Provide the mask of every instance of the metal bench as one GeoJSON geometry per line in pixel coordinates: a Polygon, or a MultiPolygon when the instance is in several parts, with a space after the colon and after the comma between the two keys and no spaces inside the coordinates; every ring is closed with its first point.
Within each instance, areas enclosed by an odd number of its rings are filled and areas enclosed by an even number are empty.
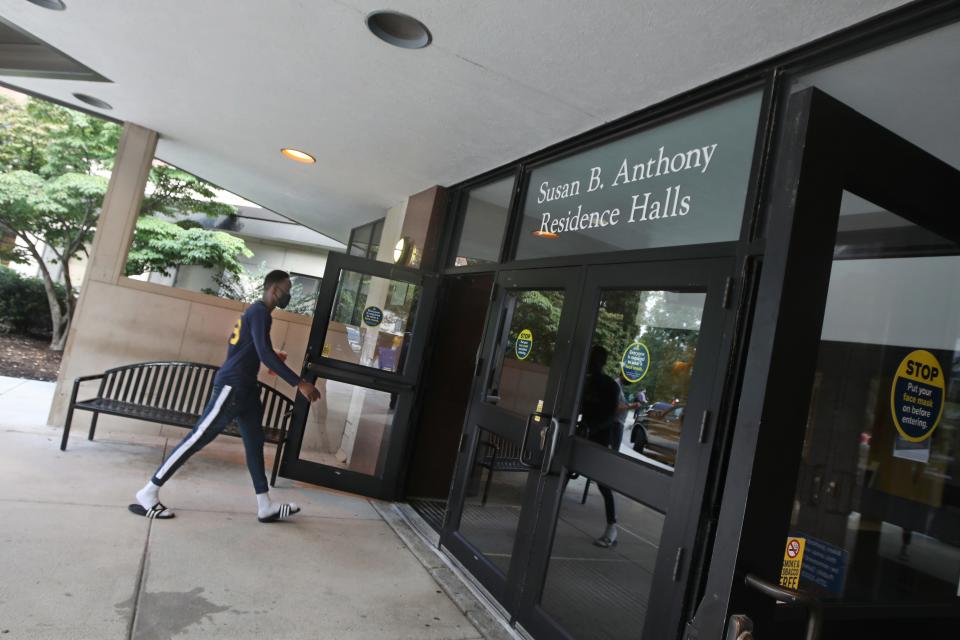
{"type": "Polygon", "coordinates": [[[481,501],[481,505],[486,505],[488,495],[494,471],[519,472],[527,472],[531,470],[520,462],[520,444],[503,438],[492,433],[488,433],[487,440],[481,441],[480,446],[485,448],[483,454],[478,456],[475,464],[488,470],[481,501]]]}
{"type": "MultiPolygon", "coordinates": [[[[60,448],[65,451],[75,409],[93,412],[88,439],[93,440],[99,415],[104,414],[131,418],[190,429],[196,424],[209,400],[213,389],[213,380],[219,367],[198,363],[170,361],[139,363],[113,368],[97,375],[79,377],[75,380],[60,448]],[[96,397],[85,400],[76,400],[82,383],[100,380],[96,397]]],[[[277,444],[270,485],[275,486],[280,461],[286,441],[294,402],[276,390],[258,382],[260,400],[262,408],[261,423],[266,441],[277,444]]],[[[230,424],[222,433],[240,438],[241,434],[236,424],[230,424]]]]}

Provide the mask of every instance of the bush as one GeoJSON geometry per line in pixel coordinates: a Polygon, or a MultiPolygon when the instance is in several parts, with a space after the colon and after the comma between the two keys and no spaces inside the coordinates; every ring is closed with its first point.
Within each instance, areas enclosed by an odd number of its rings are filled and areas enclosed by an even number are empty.
{"type": "MultiPolygon", "coordinates": [[[[49,337],[53,334],[49,306],[42,280],[38,278],[25,278],[15,271],[0,265],[0,332],[49,337]]],[[[65,302],[66,294],[63,285],[56,284],[58,298],[65,302]]]]}

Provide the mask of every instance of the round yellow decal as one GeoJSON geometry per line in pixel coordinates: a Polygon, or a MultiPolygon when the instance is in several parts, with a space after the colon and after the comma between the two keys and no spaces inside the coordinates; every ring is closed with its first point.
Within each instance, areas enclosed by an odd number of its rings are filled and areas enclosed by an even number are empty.
{"type": "Polygon", "coordinates": [[[516,341],[515,348],[516,357],[520,360],[525,360],[530,354],[532,350],[533,340],[533,333],[528,329],[523,329],[520,333],[516,341]]]}
{"type": "Polygon", "coordinates": [[[943,412],[945,389],[943,369],[935,356],[927,350],[915,350],[906,356],[899,365],[891,386],[891,408],[894,424],[902,437],[911,442],[921,442],[930,438],[940,421],[943,412]]]}

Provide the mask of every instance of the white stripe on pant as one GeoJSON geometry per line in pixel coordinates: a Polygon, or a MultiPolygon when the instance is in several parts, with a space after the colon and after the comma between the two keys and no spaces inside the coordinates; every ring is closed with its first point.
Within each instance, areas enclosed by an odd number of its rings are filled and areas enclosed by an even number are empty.
{"type": "Polygon", "coordinates": [[[202,436],[205,431],[218,415],[232,388],[225,385],[217,398],[214,406],[210,412],[204,418],[194,433],[182,446],[175,450],[162,466],[156,474],[156,478],[162,481],[172,465],[176,463],[179,458],[193,447],[202,436]]]}

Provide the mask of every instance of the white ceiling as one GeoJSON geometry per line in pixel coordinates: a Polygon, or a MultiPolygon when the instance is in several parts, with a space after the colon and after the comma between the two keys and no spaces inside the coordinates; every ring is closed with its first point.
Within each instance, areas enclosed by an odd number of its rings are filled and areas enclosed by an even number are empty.
{"type": "Polygon", "coordinates": [[[112,80],[111,84],[9,77],[1,81],[71,103],[73,91],[91,94],[114,105],[112,115],[159,131],[158,156],[263,206],[345,242],[351,227],[384,215],[385,209],[434,184],[449,185],[902,4],[907,0],[593,0],[445,0],[201,0],[66,0],[67,11],[53,13],[23,0],[0,0],[0,15],[112,80]],[[433,45],[418,51],[396,49],[376,39],[367,31],[363,20],[370,11],[387,8],[408,13],[423,21],[433,31],[433,45]],[[315,165],[299,165],[278,154],[283,146],[302,148],[318,157],[315,165]]]}

